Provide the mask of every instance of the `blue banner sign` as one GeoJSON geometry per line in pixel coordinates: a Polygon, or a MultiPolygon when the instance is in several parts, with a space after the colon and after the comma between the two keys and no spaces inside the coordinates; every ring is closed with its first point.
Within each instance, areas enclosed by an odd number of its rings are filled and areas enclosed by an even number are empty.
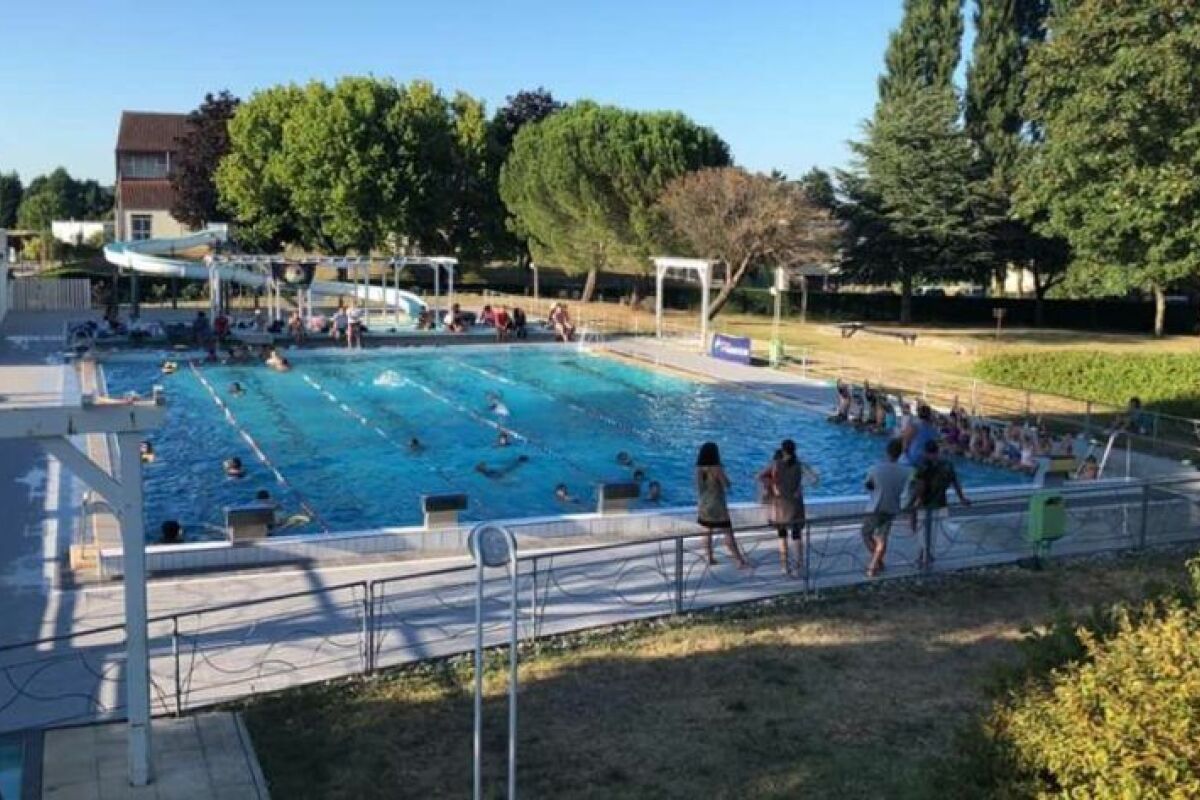
{"type": "Polygon", "coordinates": [[[751,364],[751,340],[747,337],[739,337],[720,334],[714,334],[711,346],[711,357],[747,365],[751,364]]]}

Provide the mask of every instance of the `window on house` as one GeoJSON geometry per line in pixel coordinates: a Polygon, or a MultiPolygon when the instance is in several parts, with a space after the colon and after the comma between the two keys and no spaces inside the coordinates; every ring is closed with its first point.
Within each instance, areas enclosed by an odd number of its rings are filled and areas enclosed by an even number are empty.
{"type": "Polygon", "coordinates": [[[121,159],[121,172],[123,178],[142,178],[159,179],[168,177],[168,158],[166,153],[134,153],[132,154],[124,154],[121,159]]]}
{"type": "Polygon", "coordinates": [[[131,238],[134,240],[146,240],[151,238],[152,228],[152,216],[148,214],[131,214],[131,238]]]}

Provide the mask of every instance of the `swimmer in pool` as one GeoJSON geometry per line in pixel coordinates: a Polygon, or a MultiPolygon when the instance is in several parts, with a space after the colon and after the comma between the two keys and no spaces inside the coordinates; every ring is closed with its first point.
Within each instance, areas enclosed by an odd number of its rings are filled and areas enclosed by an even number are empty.
{"type": "Polygon", "coordinates": [[[581,501],[570,493],[566,483],[560,483],[555,486],[554,493],[555,499],[562,503],[567,504],[580,505],[581,501]]]}
{"type": "Polygon", "coordinates": [[[510,411],[497,394],[493,392],[489,392],[485,396],[487,400],[488,408],[491,412],[502,417],[510,417],[510,411]]]}
{"type": "Polygon", "coordinates": [[[161,373],[165,375],[174,374],[178,369],[178,364],[174,361],[164,361],[161,366],[161,373]]]}
{"type": "Polygon", "coordinates": [[[508,447],[511,443],[511,439],[507,431],[501,430],[494,445],[497,447],[508,447]]]}
{"type": "Polygon", "coordinates": [[[499,479],[504,477],[516,470],[519,466],[529,461],[529,457],[523,454],[518,456],[508,464],[497,467],[490,467],[484,462],[478,463],[475,467],[475,471],[491,479],[499,479]]]}
{"type": "Polygon", "coordinates": [[[245,473],[244,467],[239,457],[232,457],[223,461],[223,469],[226,477],[238,479],[244,477],[245,473]]]}
{"type": "Polygon", "coordinates": [[[156,459],[156,453],[153,445],[149,440],[140,442],[140,455],[143,463],[153,463],[156,459]]]}
{"type": "Polygon", "coordinates": [[[645,472],[641,469],[635,469],[632,474],[632,480],[640,483],[640,482],[644,481],[646,477],[645,472]]]}
{"type": "Polygon", "coordinates": [[[616,460],[619,465],[628,467],[633,465],[633,457],[626,451],[619,451],[616,457],[616,460]]]}
{"type": "Polygon", "coordinates": [[[652,480],[648,483],[646,498],[647,502],[658,503],[662,500],[661,484],[656,480],[652,480]]]}
{"type": "Polygon", "coordinates": [[[256,492],[255,501],[270,506],[273,513],[273,520],[270,528],[274,531],[307,524],[311,522],[311,518],[306,514],[301,513],[288,515],[284,515],[279,504],[273,500],[268,490],[261,489],[256,492]]]}
{"type": "Polygon", "coordinates": [[[408,448],[410,452],[417,453],[425,450],[425,445],[415,436],[408,441],[408,448]]]}
{"type": "Polygon", "coordinates": [[[242,396],[244,393],[244,389],[239,382],[235,381],[230,385],[229,392],[231,396],[238,397],[242,396]]]}

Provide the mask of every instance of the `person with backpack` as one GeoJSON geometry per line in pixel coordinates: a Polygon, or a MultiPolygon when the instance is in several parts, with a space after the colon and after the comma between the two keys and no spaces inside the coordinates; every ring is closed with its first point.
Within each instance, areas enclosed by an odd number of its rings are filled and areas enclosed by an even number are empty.
{"type": "Polygon", "coordinates": [[[969,507],[970,502],[963,492],[962,486],[952,463],[940,455],[938,443],[932,439],[925,444],[923,457],[915,473],[912,495],[908,508],[911,513],[911,521],[914,531],[918,531],[918,511],[924,510],[923,520],[928,535],[922,535],[917,561],[919,566],[926,566],[933,561],[931,550],[933,524],[948,517],[948,491],[953,488],[961,504],[969,507]]]}

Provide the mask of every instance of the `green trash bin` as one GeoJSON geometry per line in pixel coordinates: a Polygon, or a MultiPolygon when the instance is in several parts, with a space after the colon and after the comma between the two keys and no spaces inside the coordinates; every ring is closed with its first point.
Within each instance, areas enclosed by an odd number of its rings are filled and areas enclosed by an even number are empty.
{"type": "Polygon", "coordinates": [[[1044,555],[1052,542],[1065,536],[1066,520],[1065,502],[1062,494],[1055,492],[1039,492],[1030,497],[1026,538],[1034,547],[1039,556],[1044,555]]]}
{"type": "Polygon", "coordinates": [[[782,341],[778,339],[772,339],[769,343],[769,363],[771,367],[778,367],[784,362],[785,354],[784,345],[782,341]]]}

